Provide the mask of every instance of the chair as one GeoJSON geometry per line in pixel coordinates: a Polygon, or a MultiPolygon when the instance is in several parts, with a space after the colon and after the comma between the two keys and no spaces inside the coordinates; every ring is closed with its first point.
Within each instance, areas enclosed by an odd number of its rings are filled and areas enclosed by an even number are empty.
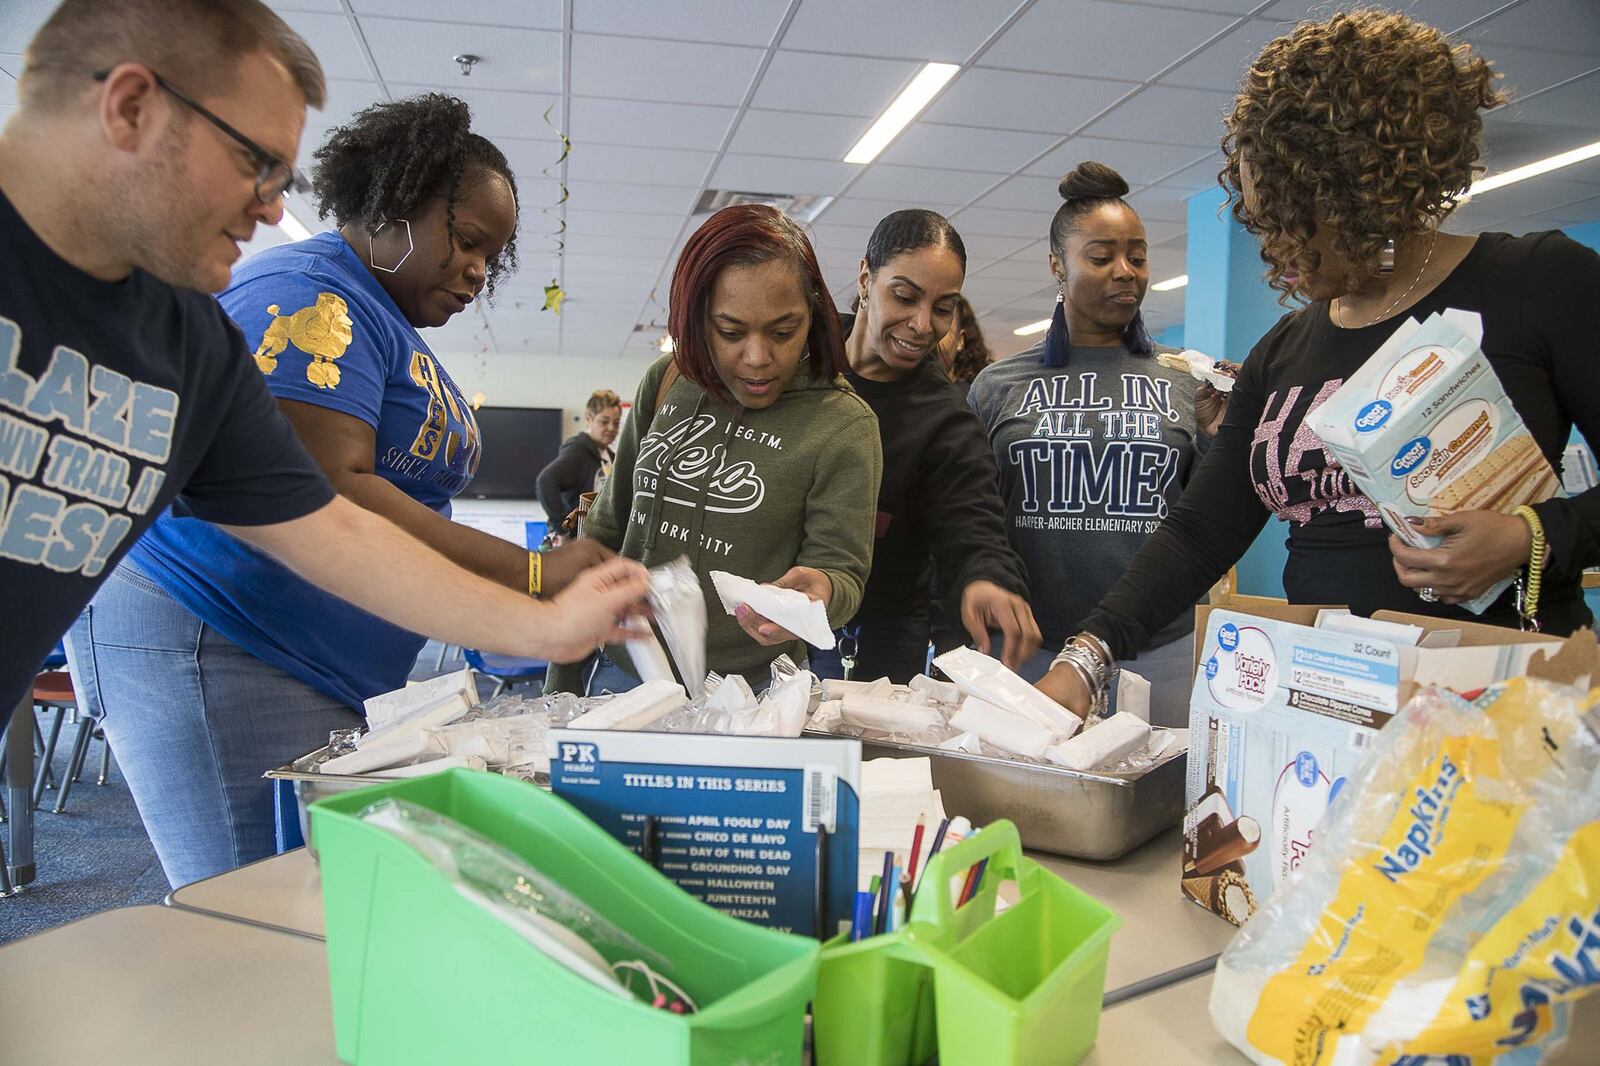
{"type": "Polygon", "coordinates": [[[463,649],[464,660],[477,672],[494,680],[497,684],[488,698],[494,699],[515,683],[537,680],[545,676],[549,665],[547,661],[526,659],[481,652],[475,649],[463,649]]]}

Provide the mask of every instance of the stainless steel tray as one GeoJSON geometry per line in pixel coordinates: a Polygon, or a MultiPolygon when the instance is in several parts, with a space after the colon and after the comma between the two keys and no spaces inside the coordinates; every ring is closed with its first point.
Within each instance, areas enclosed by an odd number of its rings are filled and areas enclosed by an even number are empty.
{"type": "Polygon", "coordinates": [[[1057,767],[872,740],[862,740],[862,759],[929,757],[934,787],[940,790],[945,810],[967,816],[976,826],[1004,817],[1017,826],[1024,848],[1068,857],[1101,861],[1117,859],[1182,820],[1187,753],[1172,753],[1138,778],[1075,772],[1057,767]]]}
{"type": "MultiPolygon", "coordinates": [[[[263,776],[269,779],[291,781],[298,803],[300,828],[308,851],[315,860],[317,855],[312,836],[307,807],[317,800],[357,788],[364,787],[396,779],[378,771],[364,775],[322,774],[313,768],[328,758],[328,748],[324,747],[284,765],[267,771],[263,776]]],[[[548,774],[537,774],[533,779],[534,783],[546,789],[550,788],[548,774]]]]}

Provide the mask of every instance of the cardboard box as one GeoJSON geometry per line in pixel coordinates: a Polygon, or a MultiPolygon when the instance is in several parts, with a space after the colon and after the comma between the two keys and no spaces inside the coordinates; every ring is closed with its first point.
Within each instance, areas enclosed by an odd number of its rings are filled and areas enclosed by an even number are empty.
{"type": "Polygon", "coordinates": [[[1197,670],[1191,701],[1182,889],[1189,898],[1239,925],[1291,874],[1312,844],[1320,818],[1381,729],[1421,685],[1439,684],[1468,696],[1496,681],[1525,673],[1562,680],[1600,676],[1594,636],[1586,632],[1567,641],[1480,624],[1447,621],[1427,616],[1380,612],[1373,618],[1421,631],[1416,646],[1361,619],[1344,623],[1365,630],[1355,633],[1315,626],[1320,614],[1344,610],[1255,599],[1248,604],[1197,607],[1197,670]]]}
{"type": "MultiPolygon", "coordinates": [[[[1555,472],[1515,410],[1481,347],[1482,325],[1478,314],[1449,309],[1420,323],[1410,318],[1324,403],[1307,417],[1326,448],[1378,508],[1387,526],[1404,541],[1418,547],[1433,547],[1439,539],[1418,534],[1404,519],[1467,510],[1515,511],[1516,507],[1552,498],[1560,488],[1555,472]]],[[[1511,582],[1508,578],[1464,606],[1478,614],[1491,605],[1511,582]]]]}

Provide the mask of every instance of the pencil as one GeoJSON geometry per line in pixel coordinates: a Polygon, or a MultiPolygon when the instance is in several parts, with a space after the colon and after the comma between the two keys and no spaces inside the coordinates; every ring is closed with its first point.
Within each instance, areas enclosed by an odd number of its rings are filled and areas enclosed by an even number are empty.
{"type": "Polygon", "coordinates": [[[915,884],[919,856],[925,831],[925,815],[919,815],[915,829],[909,858],[907,874],[908,886],[915,884]]]}

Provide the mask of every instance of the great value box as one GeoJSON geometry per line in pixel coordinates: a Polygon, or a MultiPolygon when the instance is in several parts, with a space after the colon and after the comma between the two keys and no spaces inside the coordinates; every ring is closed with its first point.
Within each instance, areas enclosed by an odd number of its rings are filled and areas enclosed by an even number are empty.
{"type": "Polygon", "coordinates": [[[1203,606],[1197,610],[1197,671],[1192,691],[1182,882],[1184,895],[1239,925],[1293,872],[1314,842],[1320,817],[1361,759],[1374,736],[1422,684],[1439,684],[1467,695],[1506,677],[1532,672],[1555,677],[1574,658],[1593,659],[1594,638],[1561,660],[1552,659],[1564,642],[1496,627],[1387,612],[1374,616],[1394,628],[1350,618],[1341,608],[1287,605],[1280,601],[1254,600],[1246,606],[1203,606]]]}

